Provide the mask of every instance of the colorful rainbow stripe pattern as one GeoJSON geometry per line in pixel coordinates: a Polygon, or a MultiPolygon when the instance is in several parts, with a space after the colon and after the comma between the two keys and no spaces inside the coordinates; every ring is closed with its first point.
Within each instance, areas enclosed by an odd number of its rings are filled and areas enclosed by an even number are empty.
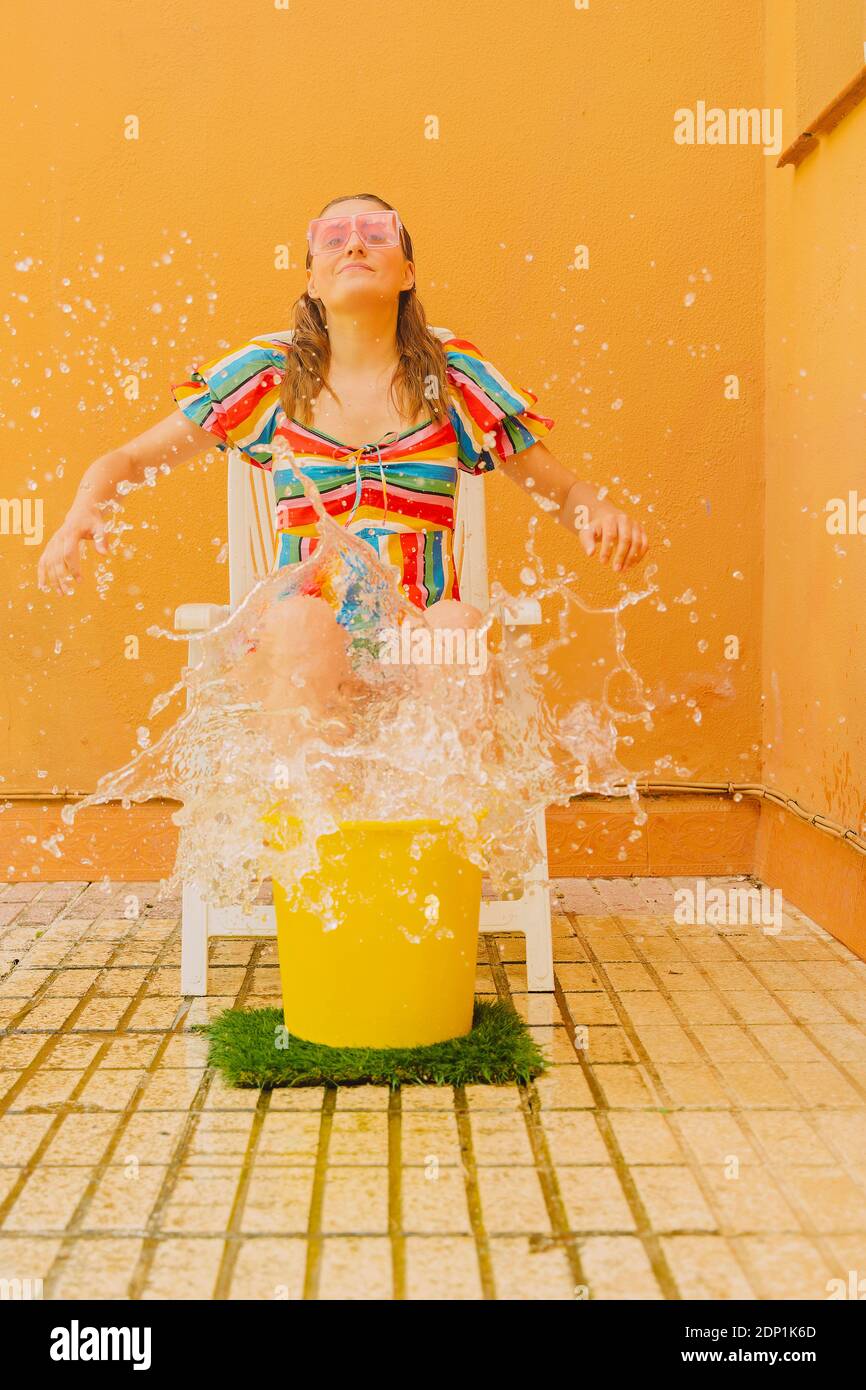
{"type": "Polygon", "coordinates": [[[354,448],[287,417],[278,398],[292,332],[259,336],[193,370],[188,380],[170,386],[177,405],[192,422],[212,434],[220,450],[236,448],[255,466],[273,471],[279,567],[305,560],[318,545],[314,513],[290,467],[272,468],[275,438],[287,441],[302,472],[316,483],[329,516],[372,545],[383,564],[394,569],[406,599],[423,609],[441,598],[460,598],[452,547],[459,471],[482,474],[544,437],[555,422],[532,410],[537,395],[510,383],[473,344],[442,329],[432,329],[444,346],[449,397],[446,421],[430,420],[383,441],[354,448]]]}

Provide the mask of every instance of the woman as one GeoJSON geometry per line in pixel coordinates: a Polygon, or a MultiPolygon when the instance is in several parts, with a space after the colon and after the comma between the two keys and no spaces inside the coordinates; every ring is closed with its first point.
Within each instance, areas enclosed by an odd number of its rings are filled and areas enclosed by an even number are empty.
{"type": "MultiPolygon", "coordinates": [[[[189,379],[171,388],[179,408],[155,426],[94,462],[84,473],[73,505],[39,561],[39,587],[70,594],[81,577],[81,543],[91,541],[99,553],[106,553],[104,505],[115,498],[119,484],[136,484],[189,460],[215,441],[220,449],[238,448],[252,465],[272,469],[278,439],[290,445],[299,466],[316,483],[328,514],[375,547],[381,561],[394,570],[403,593],[437,625],[476,624],[482,615],[460,601],[452,547],[458,472],[482,473],[498,466],[514,483],[554,503],[556,519],[577,533],[585,550],[619,571],[639,563],[647,549],[645,530],[579,480],[540,442],[554,422],[532,410],[537,396],[508,382],[471,342],[428,327],[416,290],[412,242],[395,209],[373,194],[332,199],[308,228],[307,290],[296,303],[291,331],[257,337],[193,371],[189,379]]],[[[274,466],[279,566],[305,560],[317,544],[315,517],[291,468],[274,466]]]]}

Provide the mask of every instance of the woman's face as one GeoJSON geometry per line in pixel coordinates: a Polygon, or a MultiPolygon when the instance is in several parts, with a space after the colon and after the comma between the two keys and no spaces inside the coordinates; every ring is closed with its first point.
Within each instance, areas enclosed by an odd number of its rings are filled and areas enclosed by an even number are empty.
{"type": "MultiPolygon", "coordinates": [[[[313,255],[308,275],[308,293],[323,303],[327,313],[347,310],[363,312],[365,308],[381,307],[382,303],[396,303],[400,292],[414,285],[414,265],[405,259],[401,245],[386,247],[366,247],[353,226],[347,244],[335,252],[326,251],[313,255]]],[[[378,205],[363,199],[348,199],[330,206],[324,213],[325,217],[347,216],[376,209],[378,205]]]]}

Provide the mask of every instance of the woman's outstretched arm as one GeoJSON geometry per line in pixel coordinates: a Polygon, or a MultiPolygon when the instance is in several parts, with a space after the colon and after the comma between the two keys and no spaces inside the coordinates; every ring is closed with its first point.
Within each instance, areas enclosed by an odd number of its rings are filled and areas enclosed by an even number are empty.
{"type": "Polygon", "coordinates": [[[648,544],[646,532],[642,525],[605,499],[600,499],[590,485],[581,481],[547,449],[543,442],[538,441],[499,465],[500,470],[524,491],[538,494],[556,505],[550,512],[557,521],[577,535],[588,556],[592,556],[598,547],[598,558],[603,564],[611,560],[613,569],[619,571],[636,565],[645,555],[648,544]]]}
{"type": "Polygon", "coordinates": [[[105,533],[111,529],[111,514],[107,512],[108,504],[118,499],[118,486],[122,483],[140,484],[189,460],[213,444],[213,436],[191,423],[179,409],[136,437],[103,455],[92,463],[83,474],[74,500],[62,524],[51,537],[39,559],[37,575],[40,589],[49,592],[52,587],[60,594],[72,594],[75,582],[81,579],[81,551],[83,542],[91,541],[100,554],[107,554],[105,533]]]}

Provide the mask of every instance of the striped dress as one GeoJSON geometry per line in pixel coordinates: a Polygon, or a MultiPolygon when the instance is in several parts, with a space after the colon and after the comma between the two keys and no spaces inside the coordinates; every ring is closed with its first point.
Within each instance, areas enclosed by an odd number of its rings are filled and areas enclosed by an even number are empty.
{"type": "Polygon", "coordinates": [[[220,450],[237,449],[252,465],[272,471],[276,500],[277,563],[280,567],[304,561],[318,545],[315,515],[290,467],[273,466],[274,440],[280,437],[291,447],[300,470],[316,484],[328,515],[374,548],[382,564],[395,571],[402,593],[422,610],[442,598],[460,598],[453,550],[458,472],[484,473],[531,445],[553,428],[554,421],[532,410],[537,395],[508,381],[473,344],[443,329],[431,328],[443,345],[446,358],[447,420],[428,422],[355,448],[286,416],[280,401],[280,387],[291,342],[291,330],[256,337],[194,369],[187,379],[170,387],[176,404],[192,422],[212,434],[220,450]]]}

